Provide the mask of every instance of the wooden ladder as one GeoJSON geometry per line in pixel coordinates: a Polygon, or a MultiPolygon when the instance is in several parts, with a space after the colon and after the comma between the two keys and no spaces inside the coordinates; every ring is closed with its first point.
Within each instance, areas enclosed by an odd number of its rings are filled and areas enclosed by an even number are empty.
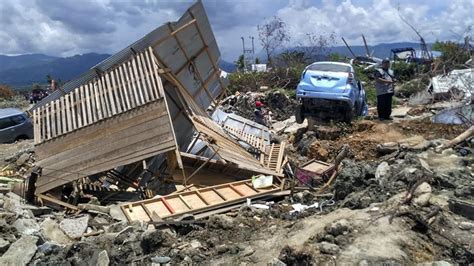
{"type": "Polygon", "coordinates": [[[121,209],[129,221],[159,221],[182,215],[188,213],[197,213],[214,209],[238,203],[244,201],[248,198],[258,198],[281,190],[279,186],[273,185],[271,187],[260,189],[255,189],[252,185],[252,180],[244,180],[210,187],[202,188],[196,190],[177,193],[159,197],[160,198],[149,199],[121,205],[121,209]]]}

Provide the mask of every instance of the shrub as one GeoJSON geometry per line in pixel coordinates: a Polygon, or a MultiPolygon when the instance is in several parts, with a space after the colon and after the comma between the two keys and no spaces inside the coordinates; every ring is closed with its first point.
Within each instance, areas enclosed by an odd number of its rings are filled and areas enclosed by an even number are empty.
{"type": "Polygon", "coordinates": [[[5,99],[11,99],[15,94],[13,90],[8,85],[0,84],[0,98],[5,99]]]}

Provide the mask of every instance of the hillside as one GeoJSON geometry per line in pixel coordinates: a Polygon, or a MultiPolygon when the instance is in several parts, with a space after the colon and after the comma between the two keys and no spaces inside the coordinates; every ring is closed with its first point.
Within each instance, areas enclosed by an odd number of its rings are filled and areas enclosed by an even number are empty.
{"type": "Polygon", "coordinates": [[[44,83],[48,74],[55,78],[65,81],[72,79],[80,74],[110,56],[106,54],[88,53],[89,54],[78,55],[62,58],[49,57],[44,55],[35,55],[34,57],[24,56],[2,56],[1,59],[9,63],[8,67],[2,66],[6,70],[0,71],[0,83],[7,84],[13,86],[20,86],[29,85],[33,83],[44,83]]]}

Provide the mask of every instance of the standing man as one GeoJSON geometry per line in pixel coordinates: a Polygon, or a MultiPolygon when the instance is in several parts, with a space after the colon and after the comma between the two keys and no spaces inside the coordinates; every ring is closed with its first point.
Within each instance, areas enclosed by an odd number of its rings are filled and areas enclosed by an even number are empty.
{"type": "Polygon", "coordinates": [[[256,122],[262,125],[265,125],[265,121],[264,116],[265,114],[263,109],[262,111],[263,103],[257,100],[255,103],[255,108],[254,112],[255,118],[255,122],[256,122]]]}
{"type": "Polygon", "coordinates": [[[377,98],[377,106],[378,118],[380,121],[389,120],[394,120],[390,117],[392,110],[392,97],[394,94],[394,84],[395,80],[393,74],[393,72],[390,68],[390,62],[388,58],[387,58],[382,61],[381,68],[377,68],[375,74],[375,83],[377,98]]]}

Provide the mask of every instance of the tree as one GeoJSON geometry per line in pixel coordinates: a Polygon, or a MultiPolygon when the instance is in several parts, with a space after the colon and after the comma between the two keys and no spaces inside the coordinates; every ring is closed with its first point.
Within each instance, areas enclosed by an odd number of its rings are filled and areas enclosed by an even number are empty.
{"type": "Polygon", "coordinates": [[[53,77],[49,74],[47,74],[46,77],[47,84],[51,84],[51,83],[53,79],[53,77]]]}
{"type": "Polygon", "coordinates": [[[306,37],[304,42],[299,42],[299,50],[303,51],[306,57],[305,59],[307,63],[311,63],[315,61],[320,57],[328,57],[330,52],[330,46],[334,45],[336,36],[334,32],[333,32],[328,35],[324,34],[306,33],[306,37]]]}
{"type": "Polygon", "coordinates": [[[442,42],[436,41],[432,46],[432,51],[438,51],[442,53],[441,57],[439,59],[437,66],[438,70],[442,70],[444,72],[448,72],[454,69],[459,68],[470,58],[470,54],[468,49],[464,49],[461,45],[455,42],[449,41],[442,42]]]}
{"type": "Polygon", "coordinates": [[[291,51],[287,50],[279,55],[278,58],[285,67],[295,67],[306,64],[306,56],[304,52],[298,51],[291,51]]]}
{"type": "Polygon", "coordinates": [[[276,16],[268,20],[262,25],[258,25],[257,28],[260,42],[266,55],[268,64],[272,65],[272,57],[277,48],[282,47],[284,43],[289,42],[290,38],[289,34],[286,27],[286,23],[280,18],[276,16]]]}
{"type": "Polygon", "coordinates": [[[234,62],[236,66],[238,71],[244,71],[245,66],[244,59],[244,55],[242,55],[244,54],[240,55],[236,61],[234,62]]]}

